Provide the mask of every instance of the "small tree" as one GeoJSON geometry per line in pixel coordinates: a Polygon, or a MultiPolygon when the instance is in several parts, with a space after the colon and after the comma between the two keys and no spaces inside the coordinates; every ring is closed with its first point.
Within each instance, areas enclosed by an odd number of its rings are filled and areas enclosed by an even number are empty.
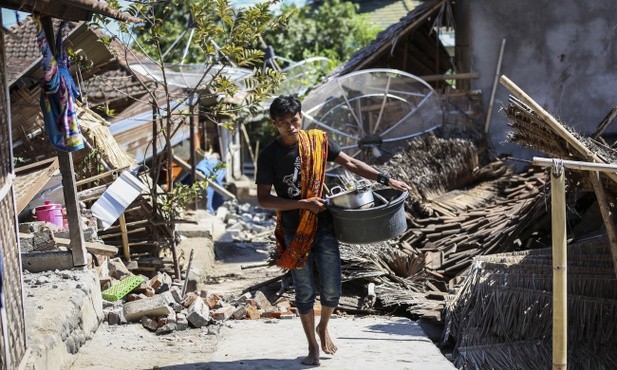
{"type": "MultiPolygon", "coordinates": [[[[161,197],[157,197],[156,180],[162,167],[162,161],[153,161],[155,170],[152,192],[155,210],[158,202],[165,218],[170,222],[174,235],[171,244],[177,278],[180,278],[175,249],[175,221],[189,200],[204,189],[205,183],[195,182],[193,186],[174,189],[171,172],[173,157],[171,144],[172,138],[190,112],[178,112],[177,107],[194,94],[199,94],[203,100],[211,102],[208,106],[200,107],[200,114],[215,123],[234,129],[236,116],[242,112],[258,112],[262,101],[268,98],[283,78],[280,73],[271,69],[262,69],[264,52],[255,46],[255,40],[260,37],[266,28],[279,27],[285,24],[285,17],[274,18],[268,8],[279,0],[266,1],[243,9],[234,9],[228,0],[171,0],[162,2],[157,0],[133,1],[126,11],[144,21],[139,25],[120,23],[121,36],[114,36],[108,41],[123,40],[121,59],[135,59],[143,63],[144,56],[155,65],[161,76],[157,88],[152,88],[149,84],[143,83],[153,109],[159,114],[162,123],[156,134],[164,138],[168,179],[169,186],[161,197]],[[169,67],[168,61],[181,62],[176,54],[166,55],[172,41],[180,32],[178,19],[188,18],[190,13],[193,35],[189,46],[190,60],[203,64],[203,75],[198,85],[184,89],[181,97],[174,96],[167,76],[169,67]],[[242,90],[224,71],[232,65],[252,69],[254,74],[244,80],[242,90]]],[[[94,24],[99,27],[108,27],[107,19],[97,18],[94,24]]],[[[119,7],[118,1],[109,1],[110,5],[119,7]]]]}

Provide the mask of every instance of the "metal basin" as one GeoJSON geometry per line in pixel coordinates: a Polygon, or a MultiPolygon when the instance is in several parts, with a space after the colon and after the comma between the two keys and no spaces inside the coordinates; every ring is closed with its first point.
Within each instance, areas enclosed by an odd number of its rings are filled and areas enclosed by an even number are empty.
{"type": "Polygon", "coordinates": [[[330,190],[331,194],[327,199],[328,203],[333,206],[348,209],[368,208],[374,206],[374,199],[369,182],[364,180],[356,182],[356,188],[349,190],[345,190],[339,186],[334,187],[330,190]]]}
{"type": "Polygon", "coordinates": [[[360,209],[348,209],[334,206],[330,206],[329,209],[332,215],[336,239],[341,242],[353,244],[363,244],[380,242],[391,239],[401,234],[407,230],[404,206],[404,202],[409,193],[390,188],[373,191],[380,196],[378,199],[385,198],[387,202],[382,202],[372,208],[360,209]]]}

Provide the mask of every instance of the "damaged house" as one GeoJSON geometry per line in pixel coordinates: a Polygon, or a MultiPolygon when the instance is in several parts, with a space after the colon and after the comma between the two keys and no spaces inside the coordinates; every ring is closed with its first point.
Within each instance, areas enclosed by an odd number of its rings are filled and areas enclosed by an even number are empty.
{"type": "MultiPolygon", "coordinates": [[[[352,312],[402,311],[414,317],[447,322],[442,343],[454,345],[456,365],[465,368],[505,367],[528,368],[549,366],[551,332],[550,195],[551,180],[543,168],[522,169],[521,162],[507,162],[504,157],[528,159],[536,152],[567,159],[589,160],[529,106],[509,97],[509,93],[497,83],[500,74],[507,75],[550,112],[584,135],[596,131],[590,140],[578,136],[581,145],[591,152],[601,152],[605,162],[614,164],[609,110],[612,106],[613,58],[611,18],[617,5],[574,2],[510,2],[430,0],[422,2],[398,22],[379,34],[375,41],[357,53],[329,77],[329,81],[342,81],[347,76],[378,76],[384,80],[379,97],[362,106],[346,103],[348,117],[373,126],[371,135],[359,136],[327,124],[324,129],[336,128],[340,136],[353,137],[348,149],[366,155],[376,166],[408,182],[413,188],[406,203],[408,231],[394,241],[367,246],[343,245],[344,288],[348,294],[340,306],[352,312]],[[422,94],[405,101],[414,108],[402,114],[385,103],[390,87],[409,78],[422,94]],[[406,129],[405,120],[422,111],[429,111],[427,127],[413,132],[406,129]],[[455,28],[456,42],[453,56],[438,38],[440,29],[455,28]],[[388,142],[379,136],[399,124],[403,129],[398,138],[388,142]],[[394,119],[389,126],[379,126],[385,111],[394,119]],[[374,286],[377,300],[366,295],[368,286],[374,286]],[[389,76],[398,78],[391,86],[389,76]]],[[[584,179],[568,174],[570,258],[571,318],[572,368],[615,367],[614,342],[615,275],[600,215],[592,188],[584,179]]],[[[317,86],[305,99],[305,107],[318,127],[328,114],[317,115],[326,97],[317,86]]],[[[22,142],[17,150],[36,149],[34,130],[19,132],[13,124],[13,140],[21,136],[22,142]]],[[[107,238],[122,246],[123,225],[116,225],[107,238]]],[[[59,165],[50,159],[41,170],[46,177],[59,165]]],[[[6,221],[11,235],[15,235],[15,219],[6,221]]],[[[606,191],[612,198],[614,185],[606,180],[606,191]]],[[[359,92],[351,101],[360,103],[361,97],[372,94],[359,92]]],[[[125,220],[139,232],[144,225],[125,220]]],[[[106,97],[95,97],[105,104],[115,101],[106,97]]],[[[12,251],[12,262],[19,261],[18,251],[12,251]]],[[[17,80],[24,82],[33,77],[27,73],[17,80]]],[[[7,179],[12,172],[7,161],[7,179]]],[[[148,241],[138,240],[144,249],[148,241]]],[[[23,94],[23,102],[33,98],[23,94]]],[[[5,152],[11,152],[7,141],[5,152]]]]}
{"type": "MultiPolygon", "coordinates": [[[[551,213],[550,180],[544,167],[525,167],[539,151],[548,157],[590,161],[589,153],[597,153],[598,163],[615,163],[610,122],[614,119],[612,89],[612,29],[609,14],[614,13],[614,4],[489,2],[468,0],[463,2],[425,1],[375,39],[328,78],[344,86],[365,74],[400,75],[383,69],[407,72],[427,82],[441,100],[443,121],[427,132],[409,132],[387,160],[368,156],[362,145],[386,146],[388,136],[372,137],[330,119],[340,105],[346,108],[349,120],[385,133],[389,130],[372,124],[397,107],[386,99],[389,83],[372,82],[383,91],[373,103],[360,106],[362,87],[326,94],[318,87],[303,101],[311,124],[349,140],[351,153],[373,161],[376,166],[408,182],[413,189],[406,203],[408,230],[397,241],[370,246],[343,245],[344,289],[358,300],[347,301],[351,310],[399,307],[413,316],[447,321],[441,344],[453,344],[456,365],[465,368],[529,368],[550,366],[551,322],[551,213]],[[521,102],[499,84],[499,76],[506,75],[548,111],[566,124],[551,125],[533,106],[521,102]],[[454,55],[449,55],[436,34],[444,27],[454,27],[456,40],[454,55]],[[364,296],[370,283],[375,284],[378,306],[368,304],[364,296]],[[578,132],[575,145],[565,132],[578,132]]],[[[617,339],[612,330],[602,331],[602,325],[614,326],[615,273],[610,259],[614,258],[604,230],[615,221],[602,219],[590,182],[568,170],[568,251],[573,274],[569,276],[569,349],[569,363],[573,368],[614,367],[617,360],[610,350],[617,339]]],[[[605,178],[604,185],[608,198],[613,200],[612,179],[605,178]]],[[[413,126],[419,121],[410,118],[406,125],[413,126]]]]}
{"type": "MultiPolygon", "coordinates": [[[[19,368],[27,350],[24,315],[20,253],[18,235],[14,180],[15,176],[11,138],[12,125],[11,120],[10,97],[5,95],[8,91],[8,73],[6,61],[6,47],[4,39],[0,43],[0,47],[2,75],[2,96],[0,120],[0,125],[2,141],[1,147],[2,175],[2,189],[1,196],[2,212],[1,233],[3,237],[1,250],[2,254],[2,292],[3,298],[1,306],[2,313],[0,323],[1,333],[0,348],[0,368],[5,369],[19,368]]],[[[1,7],[31,11],[36,11],[43,15],[56,17],[69,20],[87,20],[95,13],[126,20],[131,19],[128,15],[120,13],[99,2],[62,0],[55,2],[53,6],[30,1],[12,1],[8,0],[0,2],[1,7]]]]}

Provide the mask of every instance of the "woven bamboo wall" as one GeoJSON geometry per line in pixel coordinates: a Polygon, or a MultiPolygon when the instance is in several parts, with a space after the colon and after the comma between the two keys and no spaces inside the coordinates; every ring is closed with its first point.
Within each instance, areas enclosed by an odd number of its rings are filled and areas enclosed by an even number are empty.
{"type": "MultiPolygon", "coordinates": [[[[24,316],[20,256],[18,241],[16,237],[13,196],[10,194],[0,201],[0,247],[3,252],[4,261],[3,292],[5,296],[7,323],[0,323],[8,328],[8,339],[11,363],[5,364],[4,360],[0,360],[0,369],[16,369],[21,361],[26,351],[25,321],[24,316]]],[[[3,343],[5,338],[0,339],[0,353],[4,353],[3,343]]]]}
{"type": "Polygon", "coordinates": [[[6,81],[6,68],[4,48],[4,40],[0,36],[0,71],[2,71],[0,81],[0,246],[3,256],[3,293],[5,298],[7,322],[0,321],[0,369],[17,369],[26,351],[26,342],[20,255],[17,233],[13,188],[11,176],[12,170],[12,161],[10,135],[11,125],[9,119],[10,115],[6,81]],[[8,341],[10,357],[9,362],[4,358],[5,349],[5,342],[4,332],[8,332],[8,341]]]}

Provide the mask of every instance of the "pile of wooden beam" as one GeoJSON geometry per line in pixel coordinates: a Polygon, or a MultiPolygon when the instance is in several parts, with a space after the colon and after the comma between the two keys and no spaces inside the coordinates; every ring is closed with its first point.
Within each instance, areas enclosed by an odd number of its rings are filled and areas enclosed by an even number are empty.
{"type": "Polygon", "coordinates": [[[434,135],[427,135],[409,142],[407,147],[380,169],[394,173],[413,187],[406,205],[408,229],[398,240],[358,248],[348,245],[341,246],[345,282],[365,290],[369,283],[374,283],[379,306],[391,311],[393,306],[401,307],[413,315],[440,319],[445,303],[464,279],[474,256],[545,246],[541,241],[545,234],[547,206],[545,192],[546,176],[544,172],[531,170],[518,174],[504,163],[499,161],[480,166],[479,151],[473,141],[459,138],[441,138],[434,135]]]}
{"type": "MultiPolygon", "coordinates": [[[[553,277],[555,270],[551,248],[478,257],[473,260],[471,271],[454,299],[447,305],[445,339],[453,339],[455,343],[455,364],[462,368],[548,368],[551,364],[551,346],[554,333],[551,319],[558,306],[553,307],[553,277]]],[[[583,197],[588,208],[593,203],[588,196],[593,192],[597,201],[596,215],[603,220],[604,229],[596,231],[596,236],[585,241],[569,241],[567,248],[567,340],[567,360],[569,368],[616,368],[617,356],[613,350],[617,341],[617,277],[617,241],[613,207],[617,186],[617,175],[613,172],[593,172],[581,171],[582,167],[573,166],[566,174],[569,207],[583,197]]],[[[617,162],[617,152],[599,136],[615,116],[616,110],[612,110],[591,137],[583,137],[558,121],[503,75],[500,81],[517,97],[511,97],[506,112],[513,128],[510,139],[522,145],[546,153],[556,169],[562,161],[590,162],[599,166],[617,162]]],[[[547,208],[551,202],[546,198],[547,208]]]]}

